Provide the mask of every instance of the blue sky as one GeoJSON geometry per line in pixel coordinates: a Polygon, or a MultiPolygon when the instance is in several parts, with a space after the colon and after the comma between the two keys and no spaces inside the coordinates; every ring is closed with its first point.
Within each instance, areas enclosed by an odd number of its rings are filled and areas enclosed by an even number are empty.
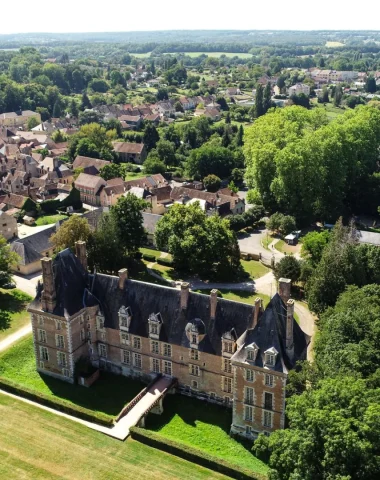
{"type": "Polygon", "coordinates": [[[269,1],[253,0],[242,0],[234,2],[222,0],[114,0],[107,2],[96,0],[71,0],[35,5],[28,0],[18,0],[17,7],[8,6],[17,15],[13,21],[8,11],[7,20],[1,23],[0,33],[53,32],[100,32],[148,30],[209,29],[248,29],[315,30],[326,29],[335,30],[339,29],[352,30],[379,29],[380,2],[376,0],[362,4],[348,0],[317,0],[319,2],[274,0],[269,1]]]}

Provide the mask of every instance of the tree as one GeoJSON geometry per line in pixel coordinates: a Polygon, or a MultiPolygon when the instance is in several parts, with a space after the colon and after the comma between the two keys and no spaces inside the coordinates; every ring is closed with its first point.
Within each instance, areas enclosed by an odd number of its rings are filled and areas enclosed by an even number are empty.
{"type": "Polygon", "coordinates": [[[172,254],[175,268],[190,273],[196,273],[203,276],[214,277],[220,279],[229,279],[238,271],[240,264],[240,252],[235,233],[230,228],[229,221],[217,215],[208,216],[201,208],[198,202],[188,205],[174,204],[169,211],[157,224],[155,235],[157,247],[172,254]]]}
{"type": "Polygon", "coordinates": [[[153,123],[149,122],[146,125],[144,132],[143,141],[148,152],[154,148],[155,148],[160,138],[156,128],[153,123]]]}
{"type": "Polygon", "coordinates": [[[60,102],[57,100],[54,105],[54,106],[52,114],[54,118],[60,118],[62,115],[62,110],[60,102]]]}
{"type": "Polygon", "coordinates": [[[284,215],[281,220],[280,226],[279,229],[280,233],[284,236],[289,234],[295,230],[296,228],[296,222],[294,216],[284,215]]]}
{"type": "Polygon", "coordinates": [[[266,224],[267,229],[271,230],[273,232],[278,231],[280,230],[284,215],[279,212],[275,212],[277,213],[272,214],[268,220],[266,224]]]}
{"type": "Polygon", "coordinates": [[[39,125],[39,121],[35,118],[37,117],[30,117],[27,123],[27,128],[28,130],[32,130],[34,128],[39,125]]]}
{"type": "Polygon", "coordinates": [[[301,272],[301,262],[292,255],[287,255],[281,259],[275,266],[274,271],[274,275],[277,281],[280,278],[288,278],[292,280],[292,282],[296,282],[299,280],[301,272]]]}
{"type": "Polygon", "coordinates": [[[75,242],[80,241],[87,241],[91,233],[90,227],[87,220],[84,218],[73,214],[67,221],[63,222],[58,231],[51,236],[50,240],[54,247],[55,251],[60,251],[67,248],[74,250],[75,242]]]}
{"type": "Polygon", "coordinates": [[[158,156],[156,151],[153,150],[148,156],[144,163],[144,167],[145,173],[150,174],[156,174],[161,173],[161,174],[165,173],[166,169],[164,162],[162,162],[158,156]]]}
{"type": "Polygon", "coordinates": [[[80,110],[84,111],[86,109],[91,109],[92,107],[92,105],[88,97],[86,92],[83,92],[81,100],[80,110]]]}
{"type": "Polygon", "coordinates": [[[236,136],[236,144],[239,148],[240,147],[244,145],[244,139],[243,141],[244,135],[244,130],[242,125],[240,125],[236,136]]]}
{"type": "Polygon", "coordinates": [[[286,78],[282,75],[281,74],[278,78],[277,83],[278,88],[279,86],[280,92],[282,92],[285,86],[285,82],[286,78]]]}
{"type": "Polygon", "coordinates": [[[263,112],[266,113],[272,105],[272,101],[271,99],[272,95],[272,91],[270,82],[268,82],[265,87],[264,89],[263,96],[263,112]]]}
{"type": "Polygon", "coordinates": [[[178,112],[182,112],[183,114],[184,110],[184,109],[181,103],[182,102],[177,101],[174,106],[175,107],[175,111],[178,112]]]}
{"type": "MultiPolygon", "coordinates": [[[[217,96],[216,102],[219,104],[222,111],[228,111],[229,109],[227,102],[225,98],[226,97],[220,96],[218,98],[217,96]]],[[[227,119],[226,122],[227,124],[227,119]]]]}
{"type": "Polygon", "coordinates": [[[244,170],[240,168],[234,168],[231,173],[231,181],[233,181],[236,185],[240,185],[243,183],[244,177],[244,170]]]}
{"type": "Polygon", "coordinates": [[[226,116],[225,123],[226,125],[231,124],[231,116],[229,111],[228,111],[226,116]]]}
{"type": "Polygon", "coordinates": [[[156,147],[157,153],[159,158],[168,166],[175,166],[177,162],[176,161],[176,152],[175,145],[171,142],[167,140],[163,139],[162,139],[157,142],[156,147]]]}
{"type": "Polygon", "coordinates": [[[257,118],[261,117],[265,113],[263,105],[264,96],[263,87],[261,84],[258,84],[256,89],[255,102],[255,117],[257,118]]]}
{"type": "Polygon", "coordinates": [[[67,141],[68,137],[59,129],[57,129],[51,136],[52,140],[56,143],[62,143],[67,141]]]}
{"type": "Polygon", "coordinates": [[[230,135],[229,133],[229,129],[227,125],[224,129],[223,135],[222,137],[222,141],[221,143],[222,147],[227,147],[230,145],[231,141],[230,135]]]}
{"type": "Polygon", "coordinates": [[[166,88],[162,87],[159,87],[157,91],[156,97],[158,101],[167,100],[168,100],[169,96],[168,94],[168,90],[166,88]]]}
{"type": "Polygon", "coordinates": [[[111,163],[105,165],[100,169],[99,174],[105,181],[115,178],[124,178],[125,176],[124,165],[122,164],[111,163]]]}
{"type": "Polygon", "coordinates": [[[0,235],[0,287],[2,287],[6,284],[10,282],[12,277],[11,278],[12,273],[11,269],[17,264],[20,258],[16,253],[12,251],[9,245],[4,237],[0,235]]]}
{"type": "Polygon", "coordinates": [[[263,203],[262,199],[257,189],[252,189],[247,192],[246,199],[247,203],[250,204],[262,205],[263,203]]]}
{"type": "Polygon", "coordinates": [[[230,189],[233,193],[237,193],[239,190],[238,188],[233,181],[230,181],[229,186],[228,184],[229,191],[230,189]]]}
{"type": "Polygon", "coordinates": [[[211,174],[210,174],[203,179],[203,183],[206,190],[210,192],[215,192],[220,189],[221,184],[221,180],[218,176],[211,174]]]}
{"type": "Polygon", "coordinates": [[[371,93],[375,93],[377,89],[376,81],[374,77],[372,76],[368,76],[366,80],[365,87],[364,87],[366,92],[371,93]]]}
{"type": "Polygon", "coordinates": [[[334,99],[334,106],[338,107],[339,106],[340,106],[343,94],[342,89],[340,86],[336,86],[335,90],[334,99]]]}
{"type": "Polygon", "coordinates": [[[221,178],[229,177],[235,165],[235,161],[229,149],[222,147],[216,147],[205,144],[202,147],[192,150],[186,166],[190,177],[198,176],[202,178],[210,174],[214,174],[221,178]]]}
{"type": "Polygon", "coordinates": [[[323,251],[329,240],[329,231],[325,230],[321,232],[310,232],[305,235],[302,240],[301,255],[304,258],[310,260],[311,264],[315,266],[320,262],[322,255],[323,251]]]}
{"type": "Polygon", "coordinates": [[[126,196],[120,197],[115,205],[111,207],[110,212],[111,216],[116,223],[117,224],[118,236],[117,240],[122,249],[122,253],[127,256],[133,255],[142,247],[146,240],[146,234],[143,225],[143,219],[142,212],[147,205],[145,201],[132,194],[128,193],[126,196]]]}

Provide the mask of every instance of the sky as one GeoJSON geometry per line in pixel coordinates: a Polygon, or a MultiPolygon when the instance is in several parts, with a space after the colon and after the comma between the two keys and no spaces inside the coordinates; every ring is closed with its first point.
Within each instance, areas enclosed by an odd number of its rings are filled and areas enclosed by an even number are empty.
{"type": "MultiPolygon", "coordinates": [[[[237,1],[215,0],[115,0],[108,1],[92,0],[66,0],[62,2],[50,2],[31,10],[31,0],[17,0],[17,12],[25,12],[15,19],[1,22],[0,34],[38,32],[102,32],[150,30],[212,29],[217,30],[229,29],[256,30],[264,29],[281,30],[379,30],[380,2],[375,0],[361,4],[352,0],[318,0],[318,2],[274,0],[267,1],[257,0],[241,0],[237,1]]],[[[13,10],[13,6],[8,2],[8,7],[13,10]]]]}

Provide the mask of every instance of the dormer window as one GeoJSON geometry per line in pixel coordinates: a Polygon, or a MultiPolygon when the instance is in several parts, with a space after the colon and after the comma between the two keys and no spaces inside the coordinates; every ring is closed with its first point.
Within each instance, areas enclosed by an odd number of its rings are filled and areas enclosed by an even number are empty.
{"type": "Polygon", "coordinates": [[[267,367],[274,367],[276,362],[276,358],[278,353],[276,349],[273,347],[264,352],[265,354],[265,358],[264,365],[267,367]]]}
{"type": "Polygon", "coordinates": [[[100,330],[104,329],[104,325],[105,319],[103,313],[99,312],[97,313],[96,319],[97,329],[100,330]]]}
{"type": "Polygon", "coordinates": [[[232,329],[231,330],[224,333],[222,337],[222,348],[223,356],[231,357],[233,354],[235,350],[235,344],[237,336],[235,331],[236,330],[232,329]]]}
{"type": "Polygon", "coordinates": [[[192,336],[191,344],[196,345],[198,344],[198,335],[196,334],[192,334],[191,338],[192,336]]]}
{"type": "Polygon", "coordinates": [[[205,325],[201,319],[196,318],[190,322],[186,326],[186,335],[190,344],[190,348],[194,349],[198,349],[200,343],[204,339],[205,335],[205,325]]]}
{"type": "Polygon", "coordinates": [[[253,343],[247,346],[246,349],[246,355],[247,353],[246,360],[249,362],[255,362],[257,355],[259,349],[258,348],[257,344],[253,342],[253,343]]]}
{"type": "Polygon", "coordinates": [[[119,326],[121,330],[129,331],[130,324],[132,316],[130,307],[128,307],[122,306],[119,310],[118,314],[119,316],[119,326]]]}
{"type": "Polygon", "coordinates": [[[162,324],[163,323],[161,314],[159,313],[156,314],[152,313],[149,317],[148,321],[149,327],[149,337],[153,339],[159,339],[160,332],[162,324]]]}

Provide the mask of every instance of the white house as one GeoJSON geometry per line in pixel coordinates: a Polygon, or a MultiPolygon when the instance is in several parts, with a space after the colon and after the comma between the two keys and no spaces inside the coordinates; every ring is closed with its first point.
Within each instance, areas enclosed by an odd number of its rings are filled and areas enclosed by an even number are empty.
{"type": "Polygon", "coordinates": [[[302,93],[309,97],[310,93],[310,86],[305,84],[297,83],[297,84],[290,87],[289,87],[288,91],[288,95],[290,96],[294,95],[298,95],[302,93]]]}

